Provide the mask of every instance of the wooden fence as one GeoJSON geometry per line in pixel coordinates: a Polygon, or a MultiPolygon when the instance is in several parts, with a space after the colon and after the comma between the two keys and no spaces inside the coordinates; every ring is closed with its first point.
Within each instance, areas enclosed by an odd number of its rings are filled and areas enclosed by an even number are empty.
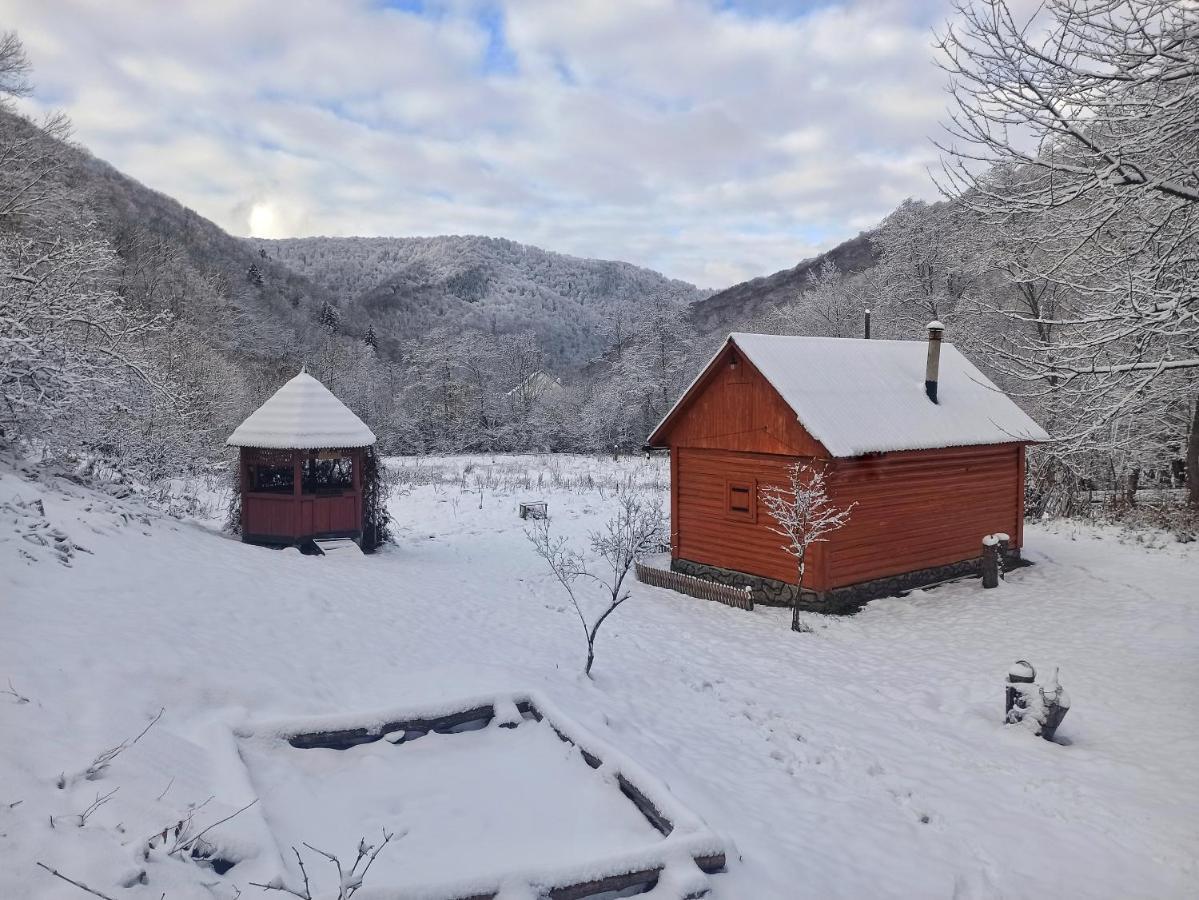
{"type": "Polygon", "coordinates": [[[638,562],[635,566],[635,573],[638,581],[652,586],[670,589],[695,598],[714,601],[743,610],[753,610],[754,606],[751,587],[740,588],[721,584],[681,573],[654,568],[638,562]]]}

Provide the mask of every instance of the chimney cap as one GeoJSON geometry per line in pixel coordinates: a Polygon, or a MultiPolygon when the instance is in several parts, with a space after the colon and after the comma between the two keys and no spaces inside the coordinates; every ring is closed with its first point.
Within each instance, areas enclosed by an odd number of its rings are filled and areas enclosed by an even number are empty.
{"type": "Polygon", "coordinates": [[[926,326],[929,331],[945,331],[945,326],[941,321],[937,320],[933,320],[926,326]]]}

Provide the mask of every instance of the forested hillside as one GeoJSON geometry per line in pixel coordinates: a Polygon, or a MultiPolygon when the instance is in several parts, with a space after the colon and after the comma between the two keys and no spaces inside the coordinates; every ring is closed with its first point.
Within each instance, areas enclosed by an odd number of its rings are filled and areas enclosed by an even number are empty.
{"type": "Polygon", "coordinates": [[[372,325],[385,347],[439,328],[463,328],[505,334],[533,331],[550,367],[556,370],[577,369],[603,352],[612,318],[629,317],[645,298],[658,295],[688,304],[704,295],[693,286],[623,262],[583,259],[554,253],[502,239],[473,236],[409,238],[303,238],[268,241],[250,240],[251,244],[326,289],[341,304],[342,322],[361,333],[372,325]]]}
{"type": "Polygon", "coordinates": [[[774,309],[791,305],[812,286],[812,278],[832,265],[839,274],[850,275],[866,271],[877,263],[877,251],[870,234],[862,234],[812,258],[801,261],[791,268],[743,282],[712,294],[693,305],[692,319],[702,332],[716,334],[752,326],[774,309]]]}

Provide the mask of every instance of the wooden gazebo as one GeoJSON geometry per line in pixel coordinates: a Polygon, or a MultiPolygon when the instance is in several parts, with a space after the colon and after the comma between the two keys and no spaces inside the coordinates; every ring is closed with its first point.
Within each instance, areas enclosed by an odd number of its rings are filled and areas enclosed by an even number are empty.
{"type": "Polygon", "coordinates": [[[365,452],[377,441],[373,432],[320,382],[303,371],[285,384],[231,434],[226,444],[240,448],[241,530],[243,541],[268,544],[296,544],[319,538],[349,538],[360,540],[364,531],[363,466],[365,452]]]}

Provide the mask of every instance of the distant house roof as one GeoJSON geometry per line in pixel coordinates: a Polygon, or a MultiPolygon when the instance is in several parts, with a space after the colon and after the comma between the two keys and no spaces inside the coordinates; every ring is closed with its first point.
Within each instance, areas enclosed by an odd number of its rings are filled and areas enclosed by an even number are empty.
{"type": "Polygon", "coordinates": [[[707,372],[729,343],[737,347],[794,411],[800,424],[835,457],[850,457],[868,453],[1015,442],[1049,441],[1049,435],[952,345],[942,344],[939,369],[938,404],[930,401],[923,386],[928,343],[920,341],[871,340],[734,333],[654,431],[649,443],[656,445],[663,428],[688,401],[707,372]]]}
{"type": "Polygon", "coordinates": [[[352,448],[374,445],[376,438],[372,431],[319,381],[304,371],[286,383],[242,423],[227,440],[229,446],[287,449],[352,448]]]}

